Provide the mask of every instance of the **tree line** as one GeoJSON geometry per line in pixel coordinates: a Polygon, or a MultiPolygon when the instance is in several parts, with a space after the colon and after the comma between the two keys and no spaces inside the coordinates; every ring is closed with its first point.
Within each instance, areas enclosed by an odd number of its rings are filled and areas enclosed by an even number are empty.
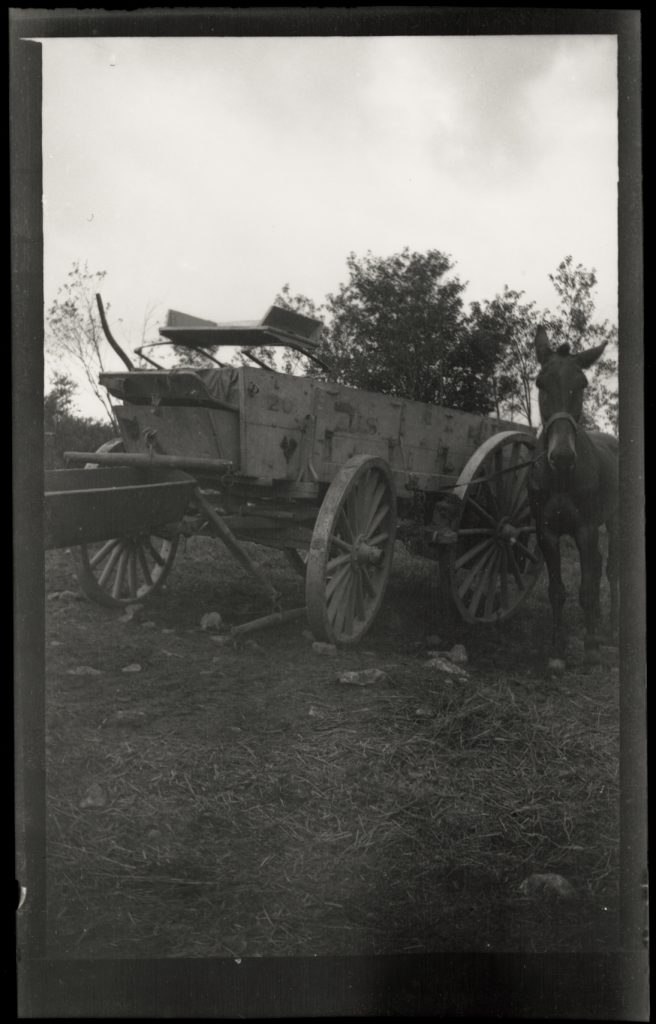
{"type": "MultiPolygon", "coordinates": [[[[321,320],[324,324],[317,353],[330,368],[329,372],[289,349],[282,352],[282,368],[287,372],[308,374],[357,388],[536,425],[533,382],[538,371],[532,343],[539,323],[543,323],[556,344],[568,343],[573,351],[605,341],[609,344],[604,357],[590,373],[584,408],[584,424],[617,430],[616,350],[618,330],[607,321],[599,322],[595,315],[596,273],[566,256],[549,277],[557,299],[553,309],[540,309],[521,292],[506,285],[501,293],[488,301],[465,303],[466,282],[461,281],[452,257],[436,249],[421,253],[406,248],[391,256],[348,254],[348,279],[320,304],[284,285],[273,303],[321,320]]],[[[107,425],[113,422],[111,407],[98,381],[107,351],[95,309],[95,295],[104,280],[105,272],[91,273],[86,265],[76,262],[46,315],[46,352],[61,362],[76,365],[105,410],[107,425]]],[[[62,371],[46,398],[46,411],[52,426],[55,409],[61,435],[65,423],[72,430],[74,386],[69,375],[62,371]]],[[[273,351],[258,350],[259,357],[273,361],[273,351]]],[[[191,361],[189,351],[179,354],[185,363],[191,361]]],[[[149,327],[146,317],[142,333],[144,341],[149,327]]]]}

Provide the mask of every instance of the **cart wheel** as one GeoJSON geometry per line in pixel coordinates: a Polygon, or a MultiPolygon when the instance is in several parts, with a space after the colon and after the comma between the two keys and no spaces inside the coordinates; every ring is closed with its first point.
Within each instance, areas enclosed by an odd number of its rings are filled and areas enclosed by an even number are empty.
{"type": "MultiPolygon", "coordinates": [[[[162,585],[172,566],[178,548],[179,536],[163,537],[146,533],[113,539],[102,542],[81,546],[75,549],[76,569],[79,584],[84,593],[95,602],[110,607],[118,607],[144,600],[162,585]]],[[[99,447],[98,452],[113,452],[124,451],[123,440],[115,439],[99,447]]],[[[89,463],[84,468],[95,468],[95,464],[89,463]]]]}
{"type": "Polygon", "coordinates": [[[338,472],[327,491],[318,514],[307,559],[306,590],[307,616],[311,629],[317,638],[340,645],[355,644],[371,626],[382,602],[389,575],[393,553],[396,524],[396,502],[394,484],[388,465],[383,459],[358,454],[351,458],[338,472]]]}
{"type": "Polygon", "coordinates": [[[307,566],[307,552],[301,552],[293,548],[284,548],[283,552],[286,559],[289,564],[299,576],[305,578],[307,566]]]}
{"type": "Polygon", "coordinates": [[[491,436],[466,463],[453,492],[463,503],[457,531],[458,542],[446,549],[446,590],[462,617],[469,622],[501,622],[513,614],[532,589],[542,569],[542,556],[536,541],[535,526],[531,518],[527,488],[530,465],[524,465],[532,456],[536,441],[532,434],[516,431],[508,431],[491,436]]]}

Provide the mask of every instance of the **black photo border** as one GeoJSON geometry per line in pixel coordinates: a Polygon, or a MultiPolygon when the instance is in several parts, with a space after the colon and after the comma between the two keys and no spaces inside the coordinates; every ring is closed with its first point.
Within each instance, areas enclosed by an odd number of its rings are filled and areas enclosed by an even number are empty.
{"type": "Polygon", "coordinates": [[[17,918],[17,996],[19,1017],[180,1018],[379,1017],[394,1016],[647,1020],[647,957],[643,935],[646,924],[646,651],[644,477],[644,403],[641,94],[641,16],[639,10],[396,7],[150,8],[130,11],[10,9],[10,113],[12,367],[15,726],[17,877],[27,894],[17,918]],[[43,379],[43,235],[41,197],[41,45],[36,40],[47,37],[132,36],[522,35],[545,34],[616,34],[619,54],[619,278],[622,583],[620,732],[621,810],[621,946],[614,954],[450,954],[339,958],[151,960],[73,960],[45,958],[45,831],[43,485],[42,383],[43,379]]]}

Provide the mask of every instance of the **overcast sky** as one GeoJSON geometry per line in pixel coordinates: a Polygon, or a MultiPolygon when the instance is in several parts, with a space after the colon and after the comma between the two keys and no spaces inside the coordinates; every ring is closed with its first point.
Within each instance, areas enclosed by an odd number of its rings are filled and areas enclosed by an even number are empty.
{"type": "Polygon", "coordinates": [[[146,307],[173,308],[216,320],[259,319],[284,284],[319,301],[346,279],[347,253],[389,255],[407,246],[422,252],[434,247],[453,255],[460,278],[469,283],[465,300],[492,298],[506,283],[542,306],[556,306],[548,275],[565,255],[598,272],[598,318],[617,321],[617,93],[615,36],[529,36],[309,38],[117,38],[44,40],[43,148],[46,303],[51,300],[76,258],[107,274],[103,295],[112,305],[119,338],[137,345],[146,307]]]}

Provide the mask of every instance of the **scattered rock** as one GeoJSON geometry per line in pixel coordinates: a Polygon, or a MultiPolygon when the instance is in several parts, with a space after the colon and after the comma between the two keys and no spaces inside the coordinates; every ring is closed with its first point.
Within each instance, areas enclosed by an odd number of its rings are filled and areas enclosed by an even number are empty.
{"type": "Polygon", "coordinates": [[[316,653],[324,655],[337,655],[337,649],[334,644],[317,641],[312,642],[312,648],[316,653]]]}
{"type": "Polygon", "coordinates": [[[549,873],[547,874],[534,874],[528,877],[521,883],[519,890],[522,895],[529,896],[553,895],[562,898],[571,898],[575,895],[575,891],[573,887],[562,875],[549,873]]]}
{"type": "Polygon", "coordinates": [[[161,634],[171,634],[175,633],[175,629],[173,628],[162,628],[161,632],[163,633],[161,634]]]}
{"type": "Polygon", "coordinates": [[[57,647],[62,646],[62,642],[57,640],[52,640],[54,641],[50,641],[50,645],[49,646],[53,647],[57,647]]]}
{"type": "Polygon", "coordinates": [[[201,630],[215,632],[220,630],[223,626],[222,616],[217,612],[210,612],[203,615],[200,622],[201,630]]]}
{"type": "Polygon", "coordinates": [[[372,685],[384,682],[389,682],[390,678],[386,673],[379,669],[364,669],[366,670],[342,672],[337,678],[337,681],[344,684],[363,686],[372,685]]]}
{"type": "Polygon", "coordinates": [[[123,667],[121,671],[125,674],[129,674],[138,673],[142,671],[142,666],[137,663],[133,663],[123,667]]]}
{"type": "Polygon", "coordinates": [[[141,626],[142,628],[151,629],[156,628],[156,622],[152,620],[147,620],[143,622],[142,621],[141,626]]]}
{"type": "Polygon", "coordinates": [[[146,718],[145,712],[136,710],[118,710],[112,717],[111,721],[116,723],[134,725],[139,726],[145,724],[146,718]]]}
{"type": "Polygon", "coordinates": [[[415,711],[415,715],[419,717],[430,718],[435,717],[435,712],[432,708],[425,706],[419,706],[415,711]]]}
{"type": "Polygon", "coordinates": [[[67,675],[78,676],[99,676],[103,671],[89,666],[77,666],[77,667],[67,670],[67,675]]]}
{"type": "Polygon", "coordinates": [[[97,783],[93,783],[89,788],[84,796],[79,803],[79,807],[83,809],[90,808],[100,808],[105,806],[107,802],[107,796],[105,791],[101,785],[97,783]]]}
{"type": "Polygon", "coordinates": [[[466,670],[456,665],[445,657],[437,654],[432,656],[426,664],[426,668],[431,668],[445,673],[451,676],[456,676],[460,678],[468,678],[468,674],[466,670]]]}
{"type": "Polygon", "coordinates": [[[124,613],[119,619],[118,621],[124,623],[130,622],[138,618],[143,610],[143,606],[138,603],[126,605],[124,613]]]}
{"type": "Polygon", "coordinates": [[[47,596],[47,600],[52,600],[59,599],[61,595],[61,591],[53,591],[55,592],[50,592],[47,596]]]}
{"type": "Polygon", "coordinates": [[[230,646],[234,642],[232,637],[229,635],[212,635],[211,638],[214,642],[220,646],[230,646]]]}
{"type": "Polygon", "coordinates": [[[311,630],[307,629],[303,629],[301,635],[306,639],[310,641],[314,641],[315,637],[311,630]]]}
{"type": "Polygon", "coordinates": [[[59,599],[66,600],[76,600],[80,599],[79,593],[71,590],[64,590],[59,593],[59,599]]]}
{"type": "Polygon", "coordinates": [[[158,829],[151,829],[147,834],[147,839],[156,839],[161,838],[162,832],[158,829]]]}
{"type": "Polygon", "coordinates": [[[439,647],[441,643],[441,638],[437,635],[434,634],[426,637],[425,642],[425,646],[430,649],[439,647]]]}
{"type": "Polygon", "coordinates": [[[448,660],[457,665],[466,665],[468,662],[468,654],[463,644],[457,644],[452,647],[450,651],[446,652],[446,656],[448,660]]]}

